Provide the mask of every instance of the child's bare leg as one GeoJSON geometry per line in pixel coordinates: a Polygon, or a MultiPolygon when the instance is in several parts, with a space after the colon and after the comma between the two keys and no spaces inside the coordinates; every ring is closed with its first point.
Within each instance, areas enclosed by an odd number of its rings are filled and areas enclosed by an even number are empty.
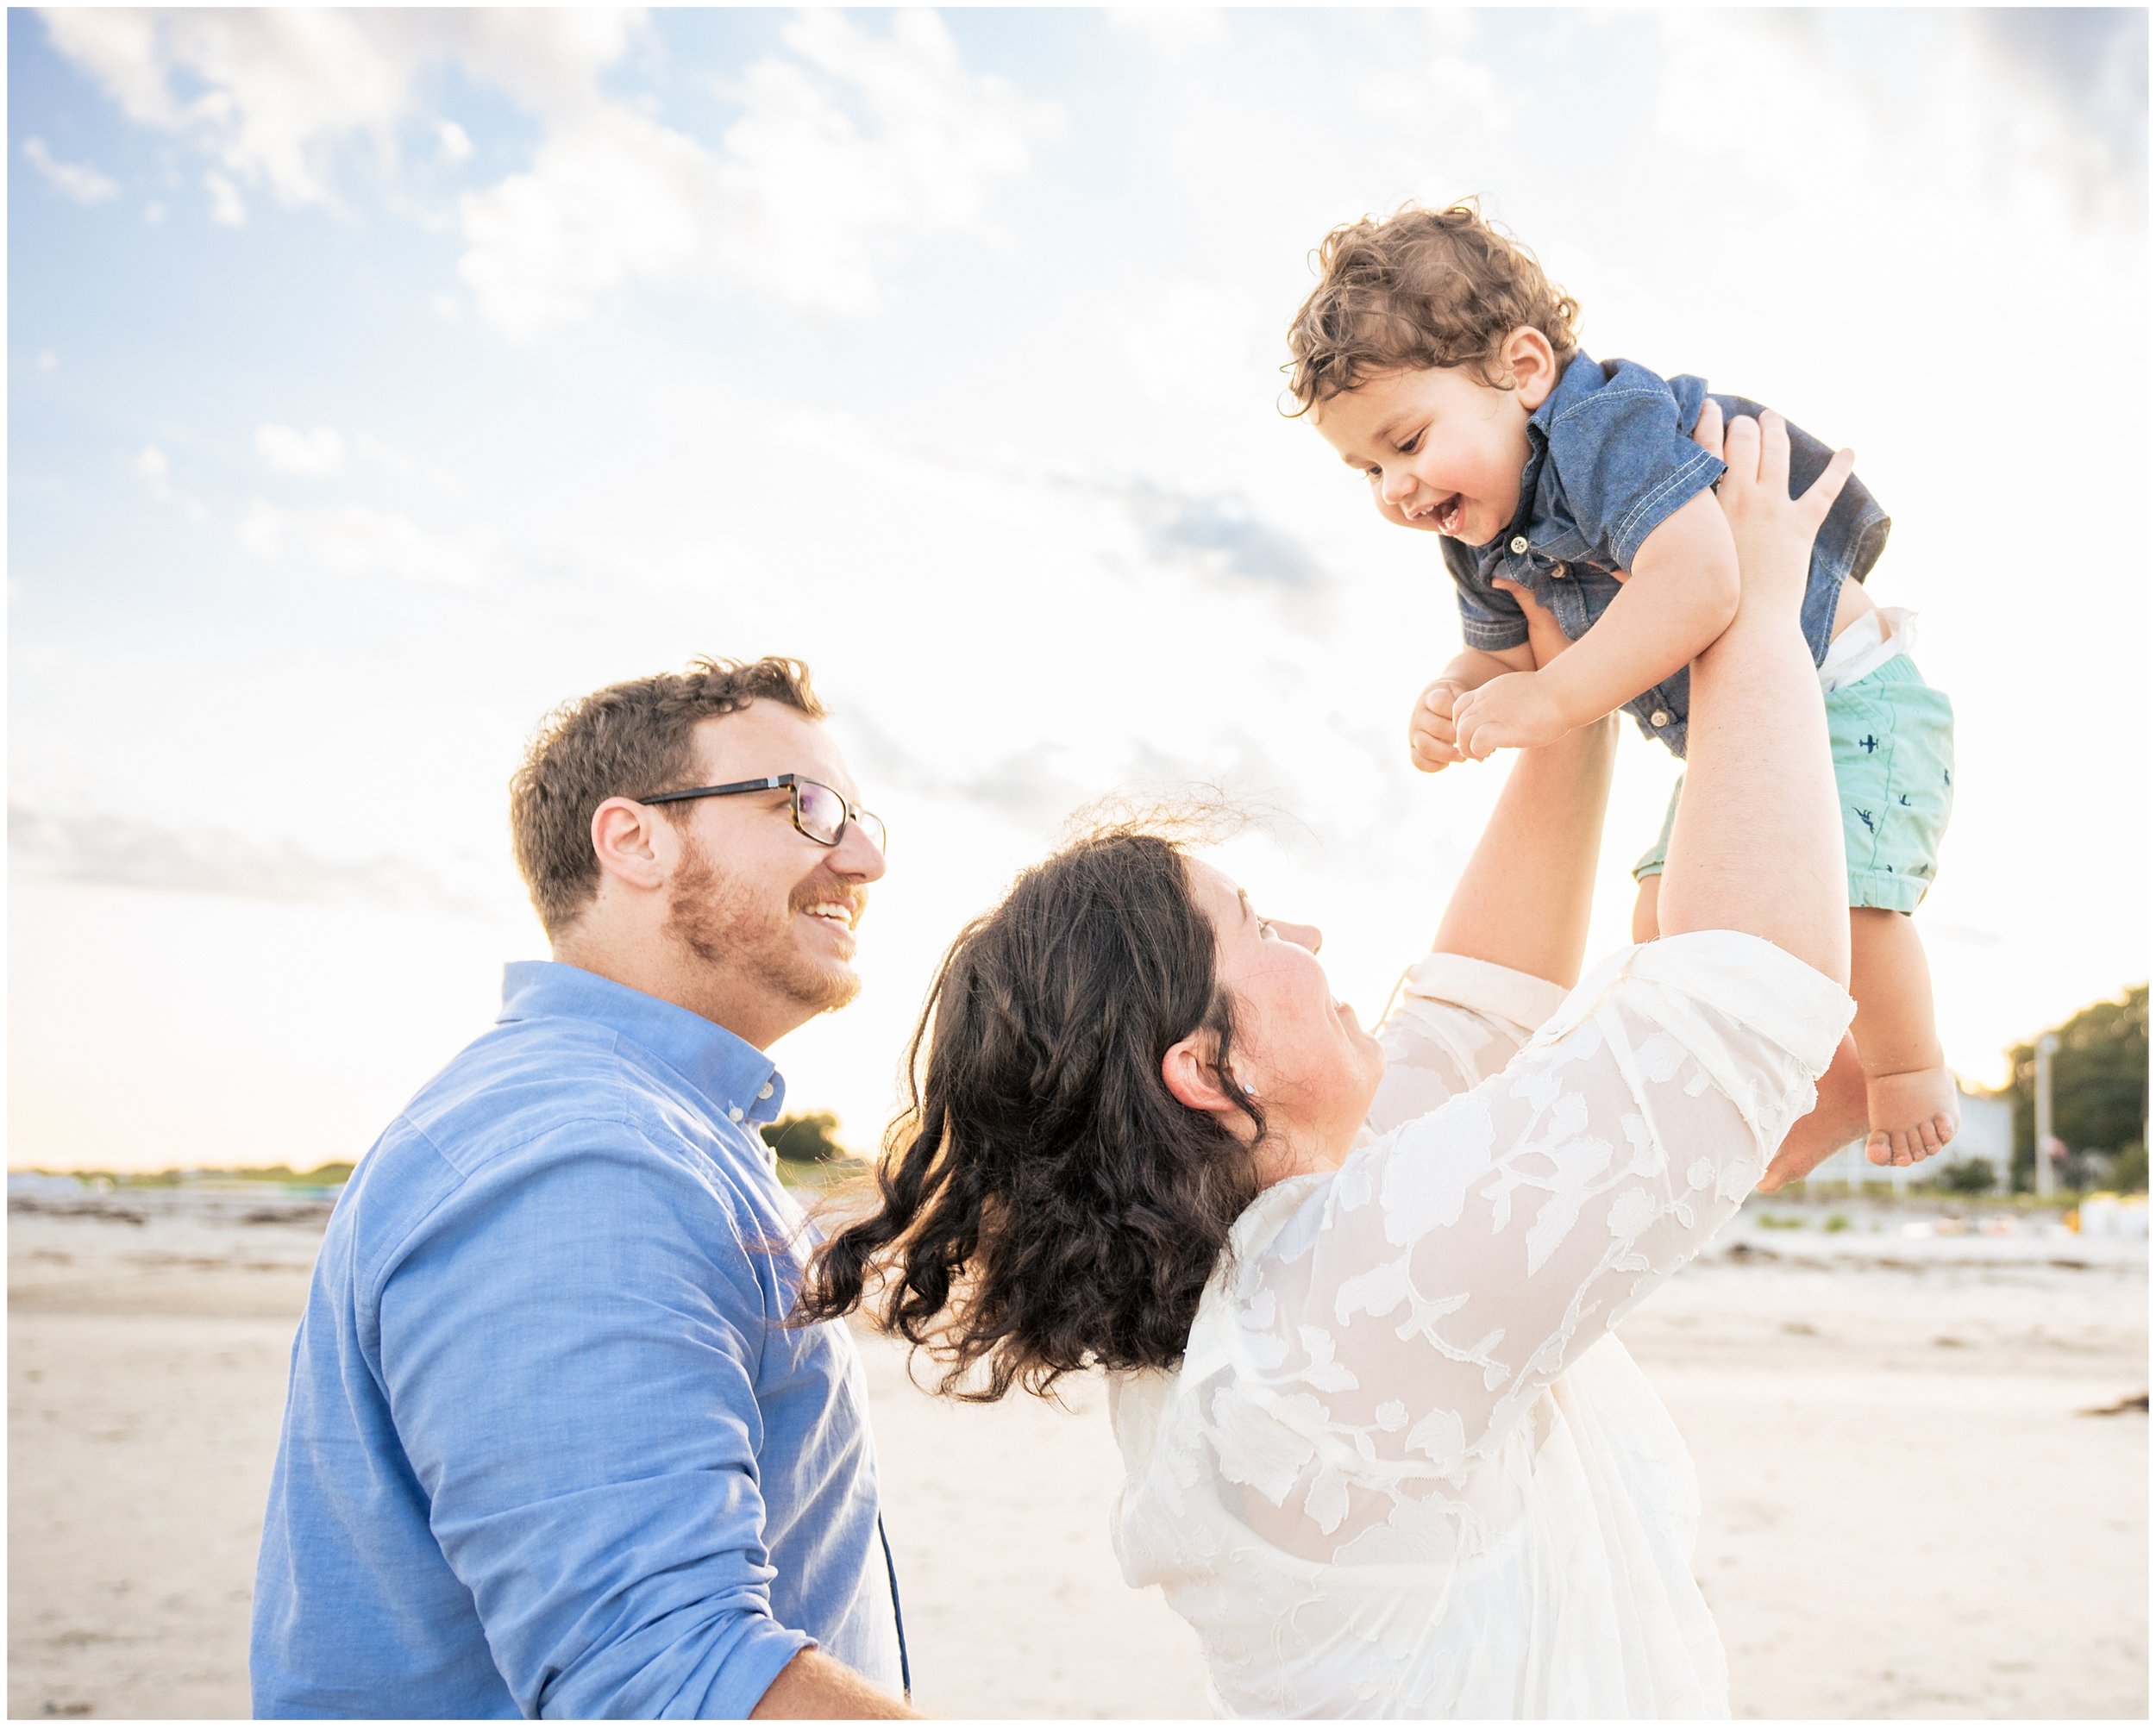
{"type": "MultiPolygon", "coordinates": [[[[1853,1037],[1845,1035],[1826,1073],[1818,1080],[1815,1109],[1793,1125],[1758,1184],[1762,1191],[1774,1192],[1788,1182],[1803,1179],[1827,1157],[1864,1134],[1868,1122],[1867,1085],[1853,1037]]],[[[1633,940],[1643,943],[1658,939],[1658,902],[1661,877],[1658,873],[1640,879],[1633,919],[1633,940]]]]}
{"type": "Polygon", "coordinates": [[[1865,1154],[1876,1165],[1907,1166],[1934,1154],[1953,1137],[1959,1125],[1958,1093],[1936,1035],[1929,969],[1912,919],[1903,913],[1872,908],[1852,910],[1851,992],[1858,1006],[1852,1028],[1865,1081],[1869,1129],[1865,1154]]]}
{"type": "Polygon", "coordinates": [[[1634,943],[1646,943],[1658,939],[1658,897],[1661,877],[1658,873],[1640,878],[1633,919],[1632,937],[1634,943]]]}

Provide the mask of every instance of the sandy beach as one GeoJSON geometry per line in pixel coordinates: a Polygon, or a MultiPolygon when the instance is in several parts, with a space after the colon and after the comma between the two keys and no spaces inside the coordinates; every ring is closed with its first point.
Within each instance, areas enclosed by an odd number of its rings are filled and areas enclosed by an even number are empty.
{"type": "MultiPolygon", "coordinates": [[[[1856,1214],[1849,1230],[1764,1230],[1749,1212],[1708,1257],[1647,1302],[1624,1330],[1692,1444],[1706,1503],[1696,1567],[1729,1646],[1739,1717],[2145,1718],[2147,1712],[2147,1436],[2144,1414],[2088,1414],[2148,1387],[2146,1242],[1904,1234],[1924,1213],[1856,1214]]],[[[246,1636],[256,1536],[282,1408],[289,1346],[327,1205],[263,1192],[123,1189],[81,1202],[10,1204],[9,1712],[12,1717],[231,1717],[247,1713],[246,1636]]],[[[1017,1399],[991,1409],[942,1405],[910,1386],[899,1353],[864,1335],[890,1529],[900,1565],[918,1705],[945,1716],[1193,1717],[1207,1712],[1194,1637],[1156,1595],[1124,1587],[1105,1534],[1119,1468],[1094,1385],[1075,1389],[1068,1412],[1017,1399]]]]}

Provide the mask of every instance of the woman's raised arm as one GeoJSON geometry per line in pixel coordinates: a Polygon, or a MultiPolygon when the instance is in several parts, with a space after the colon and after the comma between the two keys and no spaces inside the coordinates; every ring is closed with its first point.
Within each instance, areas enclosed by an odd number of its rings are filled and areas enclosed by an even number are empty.
{"type": "MultiPolygon", "coordinates": [[[[1570,989],[1580,977],[1614,755],[1616,720],[1612,715],[1546,745],[1520,752],[1486,827],[1449,901],[1432,948],[1511,968],[1570,989]]],[[[1514,590],[1528,618],[1538,664],[1546,664],[1568,645],[1553,617],[1522,590],[1514,590]]]]}
{"type": "Polygon", "coordinates": [[[1695,661],[1686,783],[1670,848],[1658,909],[1664,937],[1711,929],[1760,935],[1844,986],[1849,975],[1849,928],[1842,831],[1817,675],[1798,622],[1813,538],[1854,463],[1844,449],[1800,499],[1789,498],[1789,447],[1785,422],[1771,414],[1732,422],[1727,430],[1721,502],[1737,543],[1744,585],[1738,615],[1727,631],[1695,661]]]}

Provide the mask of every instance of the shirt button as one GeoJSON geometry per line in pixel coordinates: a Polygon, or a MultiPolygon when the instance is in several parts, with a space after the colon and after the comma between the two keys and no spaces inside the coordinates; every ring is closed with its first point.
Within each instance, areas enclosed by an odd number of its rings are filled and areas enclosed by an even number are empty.
{"type": "Polygon", "coordinates": [[[1569,573],[1568,566],[1561,562],[1552,566],[1549,573],[1551,578],[1560,579],[1566,578],[1569,573]]]}
{"type": "Polygon", "coordinates": [[[1523,554],[1529,550],[1529,541],[1526,536],[1514,536],[1510,542],[1510,551],[1515,554],[1523,554]]]}
{"type": "Polygon", "coordinates": [[[1651,713],[1650,721],[1651,725],[1658,729],[1667,726],[1670,722],[1672,716],[1666,710],[1658,709],[1651,713]]]}
{"type": "Polygon", "coordinates": [[[743,1112],[739,1106],[730,1106],[728,1112],[729,1118],[733,1122],[738,1123],[743,1119],[743,1112]]]}
{"type": "Polygon", "coordinates": [[[767,1100],[774,1094],[774,1084],[767,1082],[759,1092],[759,1100],[767,1100]]]}

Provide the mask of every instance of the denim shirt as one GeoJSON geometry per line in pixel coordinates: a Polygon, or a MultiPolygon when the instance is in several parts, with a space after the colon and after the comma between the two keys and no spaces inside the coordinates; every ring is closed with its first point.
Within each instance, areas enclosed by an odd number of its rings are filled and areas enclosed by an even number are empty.
{"type": "Polygon", "coordinates": [[[266,1717],[575,1718],[746,1715],[781,1668],[810,1643],[893,1690],[903,1671],[861,1363],[844,1325],[787,1326],[798,1262],[781,1242],[802,1221],[756,1129],[779,1111],[784,1083],[763,1053],[689,1011],[565,964],[509,966],[501,1019],[423,1089],[357,1167],[329,1221],[292,1355],[289,1398],[256,1572],[251,1661],[254,1713],[266,1717]]]}
{"type": "MultiPolygon", "coordinates": [[[[1494,651],[1526,641],[1526,617],[1514,598],[1493,583],[1500,576],[1517,583],[1552,611],[1568,639],[1576,640],[1600,617],[1620,589],[1615,572],[1629,572],[1642,542],[1680,507],[1719,481],[1725,466],[1690,441],[1708,390],[1703,379],[1686,374],[1667,380],[1627,360],[1597,362],[1582,352],[1569,363],[1557,386],[1528,421],[1530,454],[1523,471],[1520,511],[1510,526],[1483,548],[1445,539],[1442,553],[1456,584],[1466,646],[1494,651]]],[[[1825,658],[1842,584],[1867,576],[1885,544],[1891,522],[1867,490],[1852,476],[1815,540],[1801,619],[1816,663],[1825,658]]],[[[1689,717],[1689,668],[1679,668],[1670,679],[1625,704],[1644,733],[1684,755],[1689,717]]],[[[1833,451],[1791,424],[1791,496],[1800,495],[1827,466],[1833,451]]],[[[1765,411],[1748,397],[1714,393],[1725,419],[1765,411]]]]}

